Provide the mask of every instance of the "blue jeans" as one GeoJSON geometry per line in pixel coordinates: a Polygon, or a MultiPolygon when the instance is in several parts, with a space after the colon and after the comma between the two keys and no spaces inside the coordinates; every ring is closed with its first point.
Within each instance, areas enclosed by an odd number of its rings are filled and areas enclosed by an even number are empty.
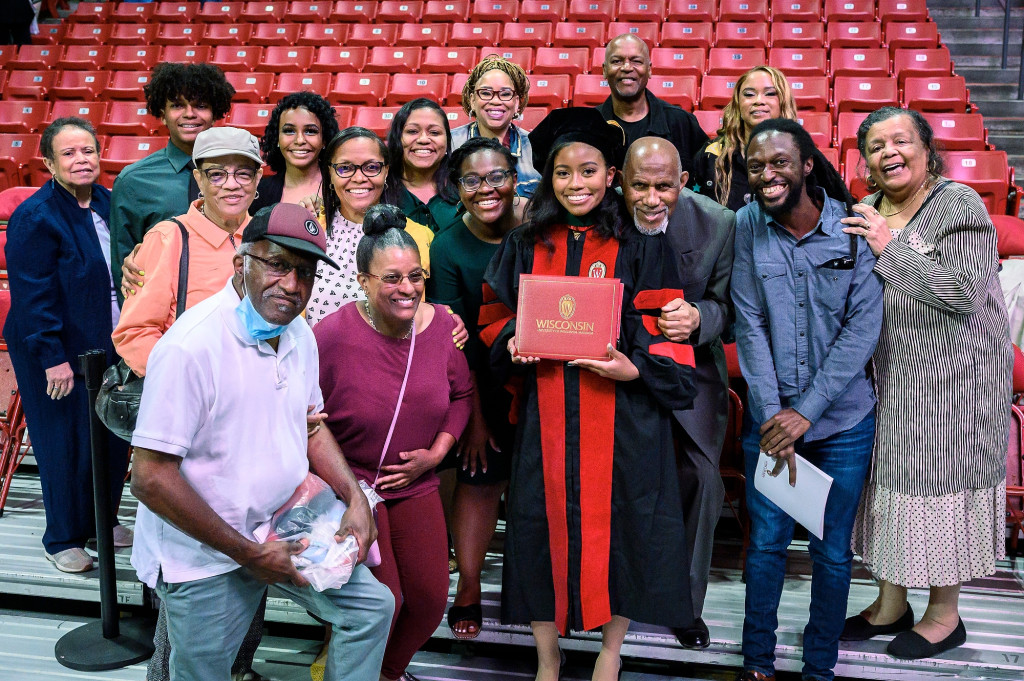
{"type": "MultiPolygon", "coordinates": [[[[812,563],[810,616],[803,635],[803,679],[830,681],[834,678],[833,670],[838,658],[838,639],[844,625],[851,579],[851,534],[862,490],[870,465],[875,429],[875,416],[873,411],[856,426],[825,439],[798,445],[795,450],[834,479],[826,505],[823,541],[810,534],[809,551],[812,563]]],[[[747,481],[746,498],[751,522],[749,546],[746,557],[746,594],[742,646],[745,669],[774,675],[777,615],[785,577],[787,550],[793,536],[795,521],[756,489],[753,483],[759,451],[760,435],[756,426],[747,429],[743,441],[747,481]]]]}

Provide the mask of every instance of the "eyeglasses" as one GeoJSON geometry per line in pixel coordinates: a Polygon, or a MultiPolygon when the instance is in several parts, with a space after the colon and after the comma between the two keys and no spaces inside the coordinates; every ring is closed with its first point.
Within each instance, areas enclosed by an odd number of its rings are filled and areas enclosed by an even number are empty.
{"type": "Polygon", "coordinates": [[[459,184],[468,192],[474,192],[480,189],[484,181],[492,188],[499,188],[504,185],[512,174],[511,170],[494,169],[483,176],[475,174],[467,175],[458,179],[459,184]]]}
{"type": "Polygon", "coordinates": [[[402,275],[395,273],[389,273],[382,275],[378,275],[367,272],[361,273],[368,276],[376,278],[383,284],[390,287],[394,287],[399,286],[406,278],[414,286],[421,284],[429,277],[429,273],[422,269],[417,269],[406,275],[402,275]]]}
{"type": "Polygon", "coordinates": [[[386,164],[381,161],[367,161],[360,165],[348,163],[329,164],[339,178],[345,178],[353,176],[357,170],[360,170],[365,177],[374,177],[380,174],[383,170],[386,164]]]}
{"type": "Polygon", "coordinates": [[[200,170],[209,182],[215,186],[221,186],[225,184],[229,176],[233,176],[235,180],[239,185],[246,186],[250,185],[255,180],[257,172],[249,168],[243,168],[234,170],[233,172],[218,168],[200,170]]]}
{"type": "Polygon", "coordinates": [[[507,102],[511,100],[516,96],[516,92],[512,89],[508,88],[503,88],[497,91],[491,88],[481,88],[474,91],[477,97],[483,101],[491,101],[497,94],[498,100],[507,102]]]}
{"type": "Polygon", "coordinates": [[[316,267],[312,267],[303,265],[292,265],[277,259],[266,259],[250,253],[243,254],[260,262],[265,268],[268,274],[275,277],[282,278],[287,276],[294,270],[298,278],[303,281],[312,281],[318,277],[316,267]]]}

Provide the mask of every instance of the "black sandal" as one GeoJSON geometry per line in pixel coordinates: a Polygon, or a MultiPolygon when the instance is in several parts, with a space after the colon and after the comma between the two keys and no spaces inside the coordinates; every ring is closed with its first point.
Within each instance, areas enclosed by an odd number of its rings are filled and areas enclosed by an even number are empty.
{"type": "Polygon", "coordinates": [[[448,609],[447,619],[449,627],[454,637],[459,640],[472,640],[478,637],[482,629],[482,608],[480,602],[465,606],[459,606],[453,605],[448,609]],[[460,633],[456,632],[455,625],[460,622],[473,622],[476,626],[476,632],[460,633]]]}

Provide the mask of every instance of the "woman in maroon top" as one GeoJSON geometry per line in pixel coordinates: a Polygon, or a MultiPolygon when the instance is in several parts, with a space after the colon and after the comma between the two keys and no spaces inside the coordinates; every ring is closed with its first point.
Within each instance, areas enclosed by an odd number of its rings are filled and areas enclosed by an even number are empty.
{"type": "Polygon", "coordinates": [[[460,437],[471,412],[472,385],[466,359],[451,340],[454,323],[443,307],[421,303],[426,275],[414,239],[403,230],[407,219],[396,207],[380,204],[371,208],[363,222],[364,235],[357,248],[358,281],[367,299],[349,303],[326,317],[314,329],[320,356],[320,383],[324,396],[327,427],[337,439],[357,477],[374,486],[385,501],[377,506],[378,541],[382,562],[372,573],[392,590],[398,606],[381,670],[381,680],[414,680],[405,670],[414,653],[428,640],[442,619],[448,595],[447,540],[435,469],[460,437]]]}

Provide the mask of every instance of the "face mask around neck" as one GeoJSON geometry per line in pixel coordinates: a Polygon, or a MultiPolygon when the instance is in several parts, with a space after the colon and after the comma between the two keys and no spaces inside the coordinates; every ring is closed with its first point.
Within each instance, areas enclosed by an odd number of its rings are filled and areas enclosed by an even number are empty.
{"type": "Polygon", "coordinates": [[[258,312],[247,295],[243,296],[235,311],[247,332],[257,340],[268,340],[281,335],[286,330],[286,325],[273,324],[265,320],[258,312]]]}

